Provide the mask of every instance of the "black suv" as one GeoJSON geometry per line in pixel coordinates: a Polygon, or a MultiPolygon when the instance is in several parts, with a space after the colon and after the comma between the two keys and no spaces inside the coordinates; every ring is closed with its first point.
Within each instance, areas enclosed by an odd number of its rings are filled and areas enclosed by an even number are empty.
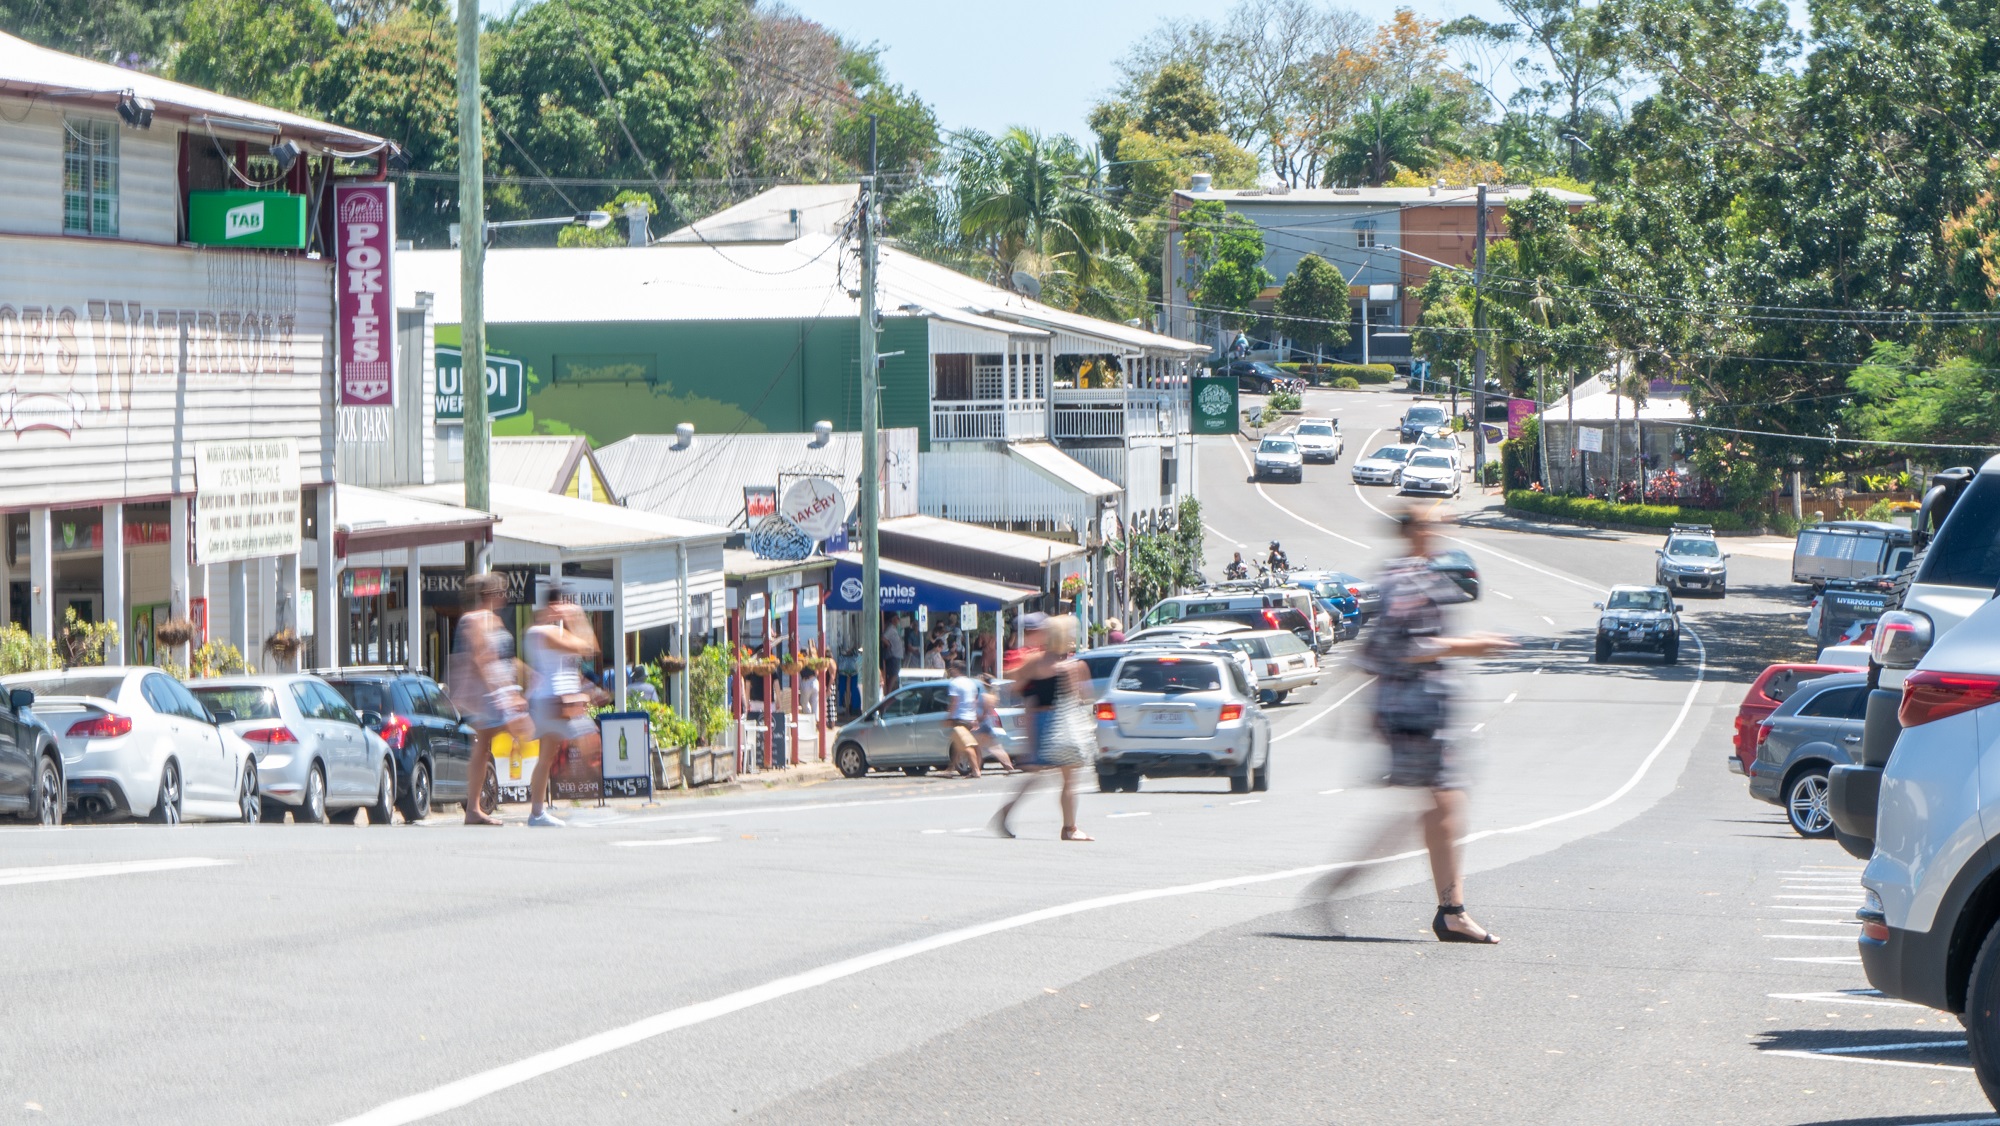
{"type": "MultiPolygon", "coordinates": [[[[397,807],[409,822],[427,817],[434,803],[463,802],[467,799],[467,772],[475,734],[435,681],[422,673],[395,667],[353,667],[315,671],[332,686],[365,718],[375,722],[373,729],[388,744],[397,765],[397,807]]],[[[488,810],[497,807],[497,777],[490,766],[483,787],[488,810]]]]}
{"type": "Polygon", "coordinates": [[[1414,443],[1428,430],[1448,432],[1451,424],[1449,414],[1444,406],[1431,402],[1416,402],[1408,408],[1398,423],[1399,439],[1405,443],[1414,443]]]}
{"type": "Polygon", "coordinates": [[[58,746],[50,730],[31,711],[35,693],[24,687],[5,691],[4,706],[0,706],[0,809],[52,826],[61,824],[67,803],[66,775],[58,746]]]}
{"type": "Polygon", "coordinates": [[[1265,361],[1235,361],[1226,368],[1226,374],[1235,378],[1241,391],[1270,395],[1277,380],[1292,378],[1286,372],[1265,361]]]}
{"type": "Polygon", "coordinates": [[[1680,638],[1678,610],[1669,591],[1663,586],[1620,585],[1612,588],[1606,601],[1594,604],[1601,614],[1596,631],[1594,661],[1605,664],[1616,651],[1646,651],[1659,653],[1667,665],[1678,661],[1680,638]]]}
{"type": "Polygon", "coordinates": [[[1317,645],[1313,623],[1304,613],[1288,605],[1280,605],[1254,609],[1224,610],[1186,616],[1178,620],[1186,622],[1211,621],[1225,621],[1240,624],[1253,629],[1286,629],[1300,637],[1309,648],[1317,645]]]}

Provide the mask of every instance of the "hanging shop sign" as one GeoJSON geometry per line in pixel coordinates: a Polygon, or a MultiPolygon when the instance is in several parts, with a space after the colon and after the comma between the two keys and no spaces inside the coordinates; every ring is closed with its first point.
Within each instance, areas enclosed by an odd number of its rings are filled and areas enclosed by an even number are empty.
{"type": "Polygon", "coordinates": [[[195,443],[196,489],[195,563],[209,565],[263,557],[297,554],[301,549],[301,482],[299,444],[293,437],[195,443]]]}
{"type": "Polygon", "coordinates": [[[379,568],[353,568],[342,571],[341,591],[344,598],[372,598],[381,594],[383,586],[383,571],[379,568]]]}
{"type": "Polygon", "coordinates": [[[754,486],[743,486],[746,521],[753,525],[759,520],[776,512],[777,508],[777,491],[775,486],[754,486]]]}
{"type": "Polygon", "coordinates": [[[1199,376],[1192,381],[1192,430],[1198,434],[1234,434],[1237,429],[1237,383],[1233,376],[1199,376]]]}
{"type": "MultiPolygon", "coordinates": [[[[464,597],[463,588],[466,572],[463,568],[443,569],[424,568],[421,573],[423,599],[426,604],[461,605],[464,597]]],[[[502,565],[492,568],[494,572],[507,580],[505,606],[535,605],[539,574],[531,565],[502,565]]]]}
{"type": "Polygon", "coordinates": [[[200,245],[217,246],[304,249],[307,244],[308,201],[306,196],[279,192],[223,191],[189,191],[188,241],[200,245]]]}
{"type": "Polygon", "coordinates": [[[339,402],[342,407],[391,407],[395,404],[396,352],[393,341],[395,318],[392,276],[394,228],[394,185],[388,182],[338,183],[334,189],[337,320],[336,326],[339,402]]]}
{"type": "Polygon", "coordinates": [[[830,539],[844,525],[846,505],[842,492],[834,481],[823,477],[804,477],[795,481],[786,489],[781,505],[784,515],[800,530],[815,541],[830,539]]]}
{"type": "MultiPolygon", "coordinates": [[[[521,360],[488,352],[485,361],[485,388],[489,420],[522,414],[525,410],[525,368],[521,360]]],[[[455,421],[463,418],[464,403],[461,350],[456,347],[438,346],[434,352],[436,374],[435,417],[441,421],[455,421]]]]}
{"type": "Polygon", "coordinates": [[[780,560],[803,560],[811,557],[815,544],[814,539],[801,530],[781,513],[772,513],[757,521],[745,541],[748,548],[758,558],[780,560]]]}

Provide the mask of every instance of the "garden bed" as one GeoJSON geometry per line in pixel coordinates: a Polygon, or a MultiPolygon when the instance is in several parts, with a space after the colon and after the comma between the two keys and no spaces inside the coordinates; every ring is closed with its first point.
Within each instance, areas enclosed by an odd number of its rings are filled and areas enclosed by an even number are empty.
{"type": "Polygon", "coordinates": [[[1518,517],[1629,531],[1665,531],[1677,523],[1708,524],[1719,534],[1763,534],[1761,525],[1735,512],[1668,505],[1614,503],[1591,498],[1551,495],[1529,490],[1514,489],[1506,491],[1503,511],[1518,517]]]}

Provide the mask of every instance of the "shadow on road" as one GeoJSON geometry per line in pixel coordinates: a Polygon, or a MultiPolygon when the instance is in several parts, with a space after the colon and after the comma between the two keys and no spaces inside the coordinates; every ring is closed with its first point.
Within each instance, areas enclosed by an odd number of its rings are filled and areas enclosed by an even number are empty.
{"type": "Polygon", "coordinates": [[[1422,944],[1423,940],[1407,938],[1355,935],[1336,935],[1299,933],[1270,931],[1260,933],[1260,937],[1306,942],[1369,944],[1422,944]]]}
{"type": "Polygon", "coordinates": [[[1840,1119],[1798,1124],[1801,1126],[1943,1126],[1950,1123],[1990,1123],[1995,1121],[1994,1115],[1974,1113],[1955,1115],[1928,1115],[1840,1119]]]}

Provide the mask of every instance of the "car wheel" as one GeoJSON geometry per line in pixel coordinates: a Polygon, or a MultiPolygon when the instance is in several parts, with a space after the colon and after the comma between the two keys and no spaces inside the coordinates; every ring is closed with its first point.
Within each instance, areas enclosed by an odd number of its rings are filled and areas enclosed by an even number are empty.
{"type": "Polygon", "coordinates": [[[318,824],[327,821],[326,800],[326,785],[323,767],[316,762],[309,772],[301,802],[293,811],[294,819],[297,823],[318,824]]]}
{"type": "Polygon", "coordinates": [[[1830,786],[1827,766],[1815,765],[1803,769],[1789,779],[1785,788],[1787,817],[1791,825],[1800,836],[1810,839],[1832,837],[1833,827],[1828,801],[1830,786]]]}
{"type": "Polygon", "coordinates": [[[1267,792],[1270,787],[1270,752],[1267,746],[1263,761],[1257,771],[1252,789],[1257,792],[1267,792]]]}
{"type": "Polygon", "coordinates": [[[956,759],[954,771],[958,777],[970,777],[973,772],[973,759],[969,756],[956,759]]]}
{"type": "Polygon", "coordinates": [[[1280,690],[1273,693],[1271,703],[1274,705],[1282,705],[1290,695],[1291,690],[1280,690]]]}
{"type": "Polygon", "coordinates": [[[392,824],[396,803],[396,792],[395,777],[393,765],[386,761],[382,765],[378,782],[378,789],[375,801],[367,807],[370,826],[392,824]]]}
{"type": "Polygon", "coordinates": [[[246,757],[239,792],[239,819],[245,824],[256,824],[261,822],[263,805],[260,790],[255,757],[246,757]]]}
{"type": "MultiPolygon", "coordinates": [[[[1231,793],[1247,793],[1253,791],[1258,772],[1255,766],[1246,761],[1243,767],[1229,775],[1231,793]]],[[[1246,760],[1249,755],[1246,751],[1246,760]]]]}
{"type": "Polygon", "coordinates": [[[180,777],[177,764],[171,760],[164,766],[156,801],[149,819],[155,823],[172,825],[181,823],[182,817],[182,794],[180,777]]]}
{"type": "Polygon", "coordinates": [[[1127,770],[1121,772],[1120,786],[1125,792],[1134,793],[1140,792],[1143,775],[1137,770],[1127,770]]]}
{"type": "Polygon", "coordinates": [[[497,810],[500,803],[500,793],[496,766],[489,762],[484,783],[480,790],[479,798],[481,805],[481,811],[490,816],[497,816],[497,810]]]}
{"type": "Polygon", "coordinates": [[[1594,654],[1595,663],[1607,663],[1611,656],[1611,647],[1607,640],[1599,638],[1596,643],[1594,654]]]}
{"type": "Polygon", "coordinates": [[[429,814],[432,797],[431,769],[428,763],[420,760],[413,767],[408,795],[398,802],[398,807],[408,823],[424,820],[429,814]]]}
{"type": "Polygon", "coordinates": [[[52,827],[61,825],[67,802],[66,787],[55,756],[41,756],[36,785],[36,813],[38,823],[43,826],[52,827]]]}
{"type": "Polygon", "coordinates": [[[1679,642],[1677,637],[1665,643],[1662,654],[1665,664],[1677,664],[1679,654],[1679,642]]]}
{"type": "Polygon", "coordinates": [[[835,764],[843,776],[850,779],[856,779],[865,776],[868,771],[868,766],[865,754],[859,745],[850,742],[839,745],[835,753],[835,764]]]}
{"type": "Polygon", "coordinates": [[[1114,793],[1121,792],[1124,787],[1124,778],[1121,772],[1097,771],[1098,789],[1100,793],[1114,793]]]}
{"type": "Polygon", "coordinates": [[[1719,600],[1726,598],[1727,590],[1726,586],[1718,585],[1714,590],[1714,597],[1719,600]]]}
{"type": "Polygon", "coordinates": [[[1989,1100],[2000,1107],[2000,925],[1996,925],[1983,940],[1973,964],[1967,986],[1962,1022],[1966,1030],[1968,1052],[1976,1075],[1989,1100]]]}
{"type": "Polygon", "coordinates": [[[908,776],[915,777],[921,777],[928,773],[930,769],[928,766],[906,766],[902,768],[904,773],[908,776]]]}

